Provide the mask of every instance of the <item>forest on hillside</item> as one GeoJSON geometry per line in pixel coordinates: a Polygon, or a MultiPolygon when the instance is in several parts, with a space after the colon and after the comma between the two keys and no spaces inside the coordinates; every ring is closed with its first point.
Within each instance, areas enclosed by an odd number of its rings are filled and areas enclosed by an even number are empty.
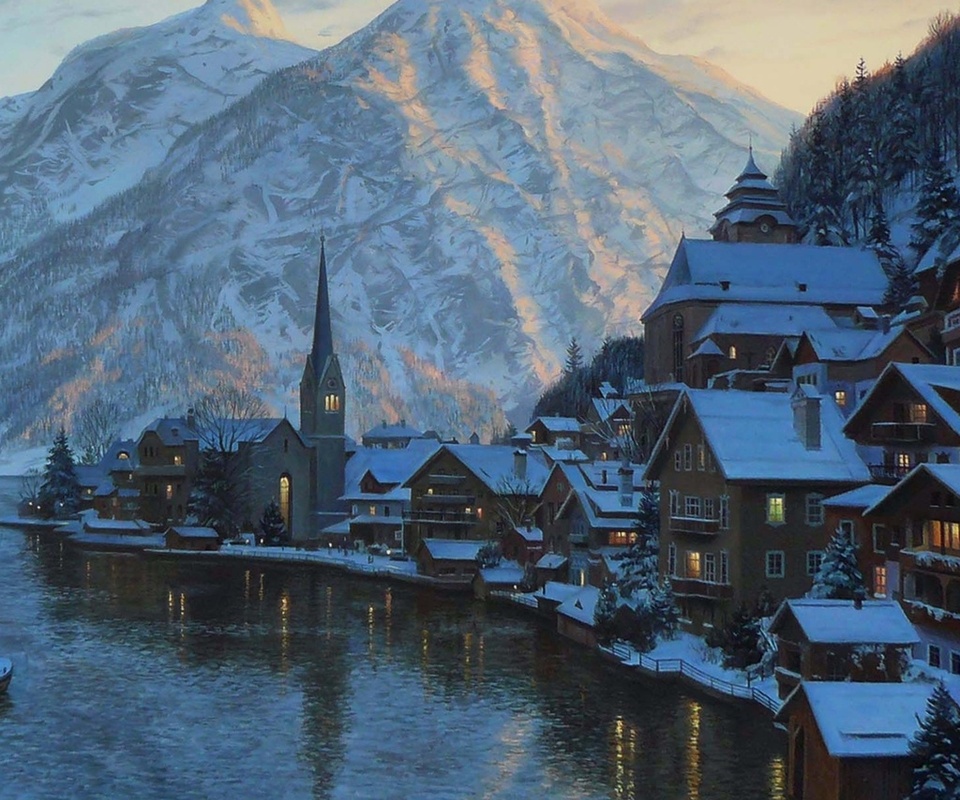
{"type": "Polygon", "coordinates": [[[822,245],[838,245],[862,242],[877,248],[891,274],[897,270],[898,255],[890,247],[890,226],[902,221],[910,224],[908,262],[915,264],[938,239],[951,249],[960,237],[960,205],[954,180],[960,164],[960,15],[943,12],[931,22],[928,35],[913,54],[870,72],[861,58],[852,80],[842,80],[834,92],[820,102],[802,126],[793,132],[774,179],[793,216],[805,229],[805,241],[822,245]]]}

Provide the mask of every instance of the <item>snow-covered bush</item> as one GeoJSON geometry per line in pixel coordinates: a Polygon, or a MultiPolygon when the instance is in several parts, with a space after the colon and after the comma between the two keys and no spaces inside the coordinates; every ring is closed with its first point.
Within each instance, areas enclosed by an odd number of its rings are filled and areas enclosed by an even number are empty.
{"type": "Polygon", "coordinates": [[[910,745],[911,753],[919,760],[913,774],[913,790],[906,800],[960,800],[960,711],[941,681],[935,688],[927,703],[926,715],[920,722],[920,727],[910,745]]]}

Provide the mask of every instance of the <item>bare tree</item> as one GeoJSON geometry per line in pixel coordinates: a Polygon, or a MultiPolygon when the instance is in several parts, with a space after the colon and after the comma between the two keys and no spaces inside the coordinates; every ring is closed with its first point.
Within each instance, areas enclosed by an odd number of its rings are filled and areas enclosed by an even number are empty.
{"type": "Polygon", "coordinates": [[[644,463],[649,457],[658,439],[666,426],[675,398],[657,397],[649,387],[645,387],[639,393],[631,395],[633,411],[633,421],[631,437],[636,444],[636,458],[630,457],[638,463],[644,463]]]}
{"type": "Polygon", "coordinates": [[[197,401],[194,407],[195,428],[202,450],[211,450],[221,453],[237,452],[240,443],[249,441],[260,428],[261,420],[267,416],[268,410],[264,402],[257,396],[246,390],[221,381],[213,390],[197,401]]]}
{"type": "Polygon", "coordinates": [[[39,513],[40,507],[40,491],[43,480],[43,475],[41,470],[35,467],[29,469],[21,478],[19,490],[21,513],[27,515],[31,515],[39,513]]]}
{"type": "Polygon", "coordinates": [[[497,484],[496,497],[495,503],[500,516],[510,528],[516,529],[534,524],[536,513],[542,505],[540,497],[540,490],[530,479],[513,474],[502,475],[497,484]]]}
{"type": "Polygon", "coordinates": [[[111,445],[120,436],[120,408],[115,402],[98,397],[75,419],[73,439],[79,454],[79,462],[83,464],[96,464],[102,459],[111,445]]]}

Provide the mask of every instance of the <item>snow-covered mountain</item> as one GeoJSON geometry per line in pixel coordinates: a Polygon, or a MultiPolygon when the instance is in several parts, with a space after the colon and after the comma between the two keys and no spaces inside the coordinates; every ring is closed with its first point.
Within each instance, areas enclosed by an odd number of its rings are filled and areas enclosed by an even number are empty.
{"type": "MultiPolygon", "coordinates": [[[[292,408],[312,318],[319,233],[326,229],[336,336],[351,386],[349,414],[355,432],[396,410],[409,421],[457,434],[502,423],[499,407],[529,409],[543,383],[557,373],[571,335],[592,347],[605,335],[639,330],[638,316],[659,286],[680,231],[702,232],[743,163],[749,134],[762,163],[772,163],[797,115],[775,106],[702,61],[658,55],[608,21],[586,0],[400,0],[364,29],[305,64],[279,71],[221,113],[188,128],[136,185],[76,221],[50,230],[2,265],[0,312],[9,322],[0,336],[0,376],[11,390],[0,401],[5,436],[35,438],[82,409],[104,385],[121,396],[131,415],[181,404],[225,372],[292,408]]],[[[17,134],[24,159],[34,146],[17,134]]]]}
{"type": "Polygon", "coordinates": [[[247,94],[268,74],[317,54],[290,41],[279,16],[269,0],[208,0],[203,6],[149,27],[121,30],[86,43],[72,51],[39,91],[0,100],[0,253],[9,253],[53,224],[82,216],[110,197],[136,184],[148,169],[161,163],[178,135],[247,94]]]}

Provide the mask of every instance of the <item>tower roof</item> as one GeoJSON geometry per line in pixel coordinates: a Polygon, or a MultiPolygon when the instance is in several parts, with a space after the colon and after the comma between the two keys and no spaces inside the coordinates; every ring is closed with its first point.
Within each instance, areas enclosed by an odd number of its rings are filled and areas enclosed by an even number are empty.
{"type": "Polygon", "coordinates": [[[724,219],[732,224],[741,223],[751,223],[763,216],[772,217],[778,225],[796,226],[777,190],[769,181],[766,174],[757,166],[751,146],[748,152],[747,162],[733,185],[725,195],[728,201],[724,207],[715,213],[716,221],[709,231],[715,235],[724,219]]]}
{"type": "Polygon", "coordinates": [[[318,287],[316,303],[313,346],[311,356],[315,370],[321,370],[328,357],[333,355],[333,345],[327,273],[325,251],[325,238],[322,234],[319,266],[318,287]]]}

